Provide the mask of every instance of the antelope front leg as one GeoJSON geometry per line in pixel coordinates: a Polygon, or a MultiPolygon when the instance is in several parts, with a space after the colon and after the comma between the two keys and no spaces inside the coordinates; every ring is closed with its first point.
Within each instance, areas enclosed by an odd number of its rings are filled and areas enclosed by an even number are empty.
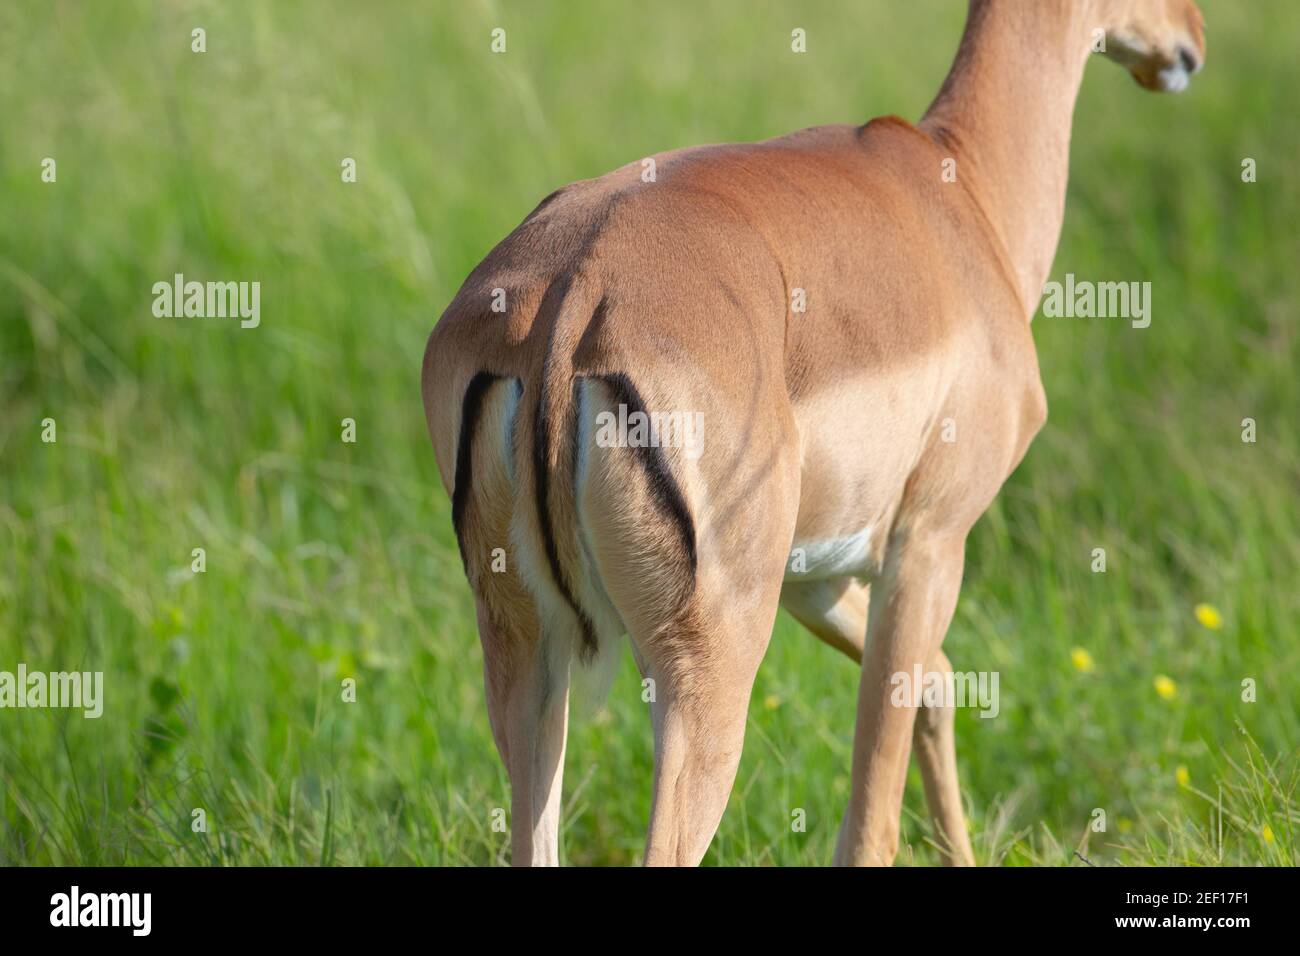
{"type": "Polygon", "coordinates": [[[890,865],[897,853],[902,799],[917,712],[912,695],[896,706],[894,675],[905,674],[910,687],[918,668],[922,670],[935,658],[955,608],[963,569],[964,537],[909,534],[891,544],[883,579],[876,585],[880,593],[871,601],[867,644],[860,684],[852,768],[852,791],[840,831],[834,862],[838,865],[890,865]]]}
{"type": "MultiPolygon", "coordinates": [[[[965,819],[958,780],[954,727],[955,708],[949,700],[940,705],[922,707],[916,718],[913,736],[913,746],[934,824],[935,836],[944,864],[951,866],[975,866],[975,860],[965,819]]],[[[952,665],[941,649],[936,651],[930,663],[930,670],[945,675],[945,681],[952,672],[952,665]]]]}

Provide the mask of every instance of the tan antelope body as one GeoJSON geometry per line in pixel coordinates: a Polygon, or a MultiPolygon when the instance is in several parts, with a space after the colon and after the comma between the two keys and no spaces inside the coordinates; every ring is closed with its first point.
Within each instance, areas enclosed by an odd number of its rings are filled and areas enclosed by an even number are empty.
{"type": "Polygon", "coordinates": [[[690,148],[656,156],[652,182],[640,162],[552,194],[472,272],[432,333],[424,356],[423,391],[428,424],[477,608],[491,726],[511,780],[513,862],[555,864],[570,671],[628,636],[643,676],[653,682],[654,790],[645,862],[698,864],[717,829],[739,762],[750,691],[780,603],[821,639],[862,662],[850,800],[839,835],[835,862],[888,864],[895,857],[908,756],[914,745],[945,860],[973,864],[958,787],[951,708],[891,705],[891,674],[951,670],[940,646],[958,599],[966,535],[1020,460],[1047,413],[1029,323],[1052,262],[1063,216],[1072,108],[1097,29],[1105,30],[1107,50],[1149,88],[1180,89],[1205,55],[1200,16],[1190,0],[975,0],[951,75],[919,127],[896,118],[810,129],[763,143],[690,148]],[[657,442],[605,429],[640,413],[669,414],[657,442]],[[680,439],[688,422],[703,423],[696,446],[680,439]]]}

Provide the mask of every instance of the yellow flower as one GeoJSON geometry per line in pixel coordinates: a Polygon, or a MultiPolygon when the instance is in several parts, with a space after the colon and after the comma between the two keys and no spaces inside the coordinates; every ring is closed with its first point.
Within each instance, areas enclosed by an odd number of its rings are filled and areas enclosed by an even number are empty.
{"type": "Polygon", "coordinates": [[[1117,823],[1118,830],[1121,834],[1125,834],[1131,831],[1133,827],[1133,822],[1129,819],[1125,817],[1119,817],[1117,823]]]}
{"type": "Polygon", "coordinates": [[[1223,624],[1222,617],[1217,608],[1207,603],[1200,603],[1195,606],[1194,611],[1195,617],[1201,625],[1211,630],[1220,630],[1223,624]]]}
{"type": "Polygon", "coordinates": [[[1190,774],[1185,765],[1179,765],[1175,771],[1175,777],[1179,787],[1186,788],[1190,786],[1190,774]]]}
{"type": "Polygon", "coordinates": [[[1275,839],[1274,833],[1269,825],[1265,824],[1262,829],[1262,836],[1265,842],[1269,844],[1274,843],[1275,839]]]}
{"type": "Polygon", "coordinates": [[[1176,683],[1170,678],[1164,675],[1157,675],[1154,679],[1153,683],[1157,694],[1164,700],[1173,700],[1177,695],[1178,692],[1176,683]]]}
{"type": "Polygon", "coordinates": [[[764,700],[764,707],[768,710],[776,710],[781,704],[781,700],[776,694],[770,694],[764,700]]]}
{"type": "Polygon", "coordinates": [[[1074,647],[1070,654],[1070,659],[1073,666],[1079,671],[1085,673],[1092,673],[1095,669],[1095,663],[1090,653],[1085,649],[1081,647],[1074,647]]]}

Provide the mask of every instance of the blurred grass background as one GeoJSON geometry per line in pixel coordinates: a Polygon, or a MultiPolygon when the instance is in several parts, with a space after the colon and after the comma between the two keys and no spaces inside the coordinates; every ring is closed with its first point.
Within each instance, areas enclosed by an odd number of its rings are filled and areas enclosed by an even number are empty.
{"type": "MultiPolygon", "coordinates": [[[[474,3],[20,2],[0,6],[0,647],[0,669],[104,670],[104,717],[55,710],[0,710],[0,864],[229,863],[463,864],[505,861],[509,839],[490,825],[509,792],[488,731],[473,616],[419,403],[419,363],[430,326],[471,267],[551,189],[669,147],[774,136],[807,125],[922,113],[946,72],[964,21],[964,2],[474,3]],[[151,286],[180,272],[191,278],[262,282],[262,323],[153,318],[151,286]],[[358,679],[358,703],[340,702],[342,678],[358,679]],[[507,53],[489,53],[492,28],[507,29],[507,53]],[[808,53],[790,53],[792,28],[807,29],[808,53]],[[358,182],[340,182],[341,158],[357,159],[358,182]],[[207,30],[207,53],[190,52],[192,28],[207,30]],[[192,809],[206,810],[209,833],[191,833],[192,809]],[[40,181],[42,158],[57,160],[57,183],[40,181]],[[207,550],[206,574],[189,573],[195,547],[207,550]],[[57,420],[57,444],[40,441],[43,418],[57,420]],[[357,443],[341,442],[341,419],[356,419],[357,443]]],[[[1287,0],[1206,0],[1208,69],[1181,98],[1147,95],[1113,64],[1092,63],[1076,116],[1069,212],[1053,276],[1153,282],[1153,325],[1139,332],[1120,320],[1040,318],[1034,325],[1051,419],[970,542],[965,590],[946,646],[957,668],[1000,671],[1003,710],[995,721],[959,713],[959,765],[981,863],[1125,863],[1296,863],[1300,502],[1295,313],[1300,291],[1295,112],[1300,6],[1287,0]],[[1222,627],[1198,624],[1194,605],[1216,606],[1222,627]],[[1242,418],[1258,421],[1258,443],[1240,441],[1242,418]],[[1258,161],[1258,183],[1241,182],[1242,158],[1258,161]],[[1107,548],[1107,573],[1089,571],[1095,547],[1107,548]],[[1258,702],[1242,702],[1242,679],[1257,681],[1258,702]],[[1106,810],[1107,831],[1090,832],[1094,808],[1106,810]]],[[[827,863],[847,793],[856,670],[783,616],[758,680],[738,783],[707,863],[827,863]],[[807,811],[807,832],[791,831],[793,809],[807,811]]],[[[637,862],[648,813],[652,741],[630,658],[604,710],[572,729],[566,777],[565,859],[582,865],[637,862]]],[[[915,770],[907,794],[901,863],[935,862],[915,770]]]]}

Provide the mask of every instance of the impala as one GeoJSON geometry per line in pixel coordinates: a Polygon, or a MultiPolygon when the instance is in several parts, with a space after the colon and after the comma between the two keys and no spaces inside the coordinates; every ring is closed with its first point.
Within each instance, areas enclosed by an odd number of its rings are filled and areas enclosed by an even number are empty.
{"type": "Polygon", "coordinates": [[[850,792],[834,856],[838,864],[890,864],[897,851],[906,768],[914,749],[945,863],[973,864],[957,778],[952,707],[890,703],[891,674],[952,671],[940,647],[959,595],[965,539],[1046,419],[1046,404],[1029,327],[1062,229],[1072,112],[1088,58],[1101,47],[1149,90],[1181,91],[1205,58],[1201,14],[1190,0],[971,0],[966,28],[948,77],[919,125],[890,116],[863,124],[812,128],[761,143],[685,148],[630,165],[552,193],[472,271],[429,337],[422,374],[424,408],[465,569],[475,596],[491,730],[511,780],[513,863],[556,864],[571,669],[615,651],[625,633],[653,697],[654,779],[645,863],[695,865],[703,858],[724,811],[740,757],[750,691],[780,604],[816,636],[861,663],[850,792]],[[598,420],[659,412],[701,417],[701,449],[694,458],[674,443],[595,441],[598,420]]]}

